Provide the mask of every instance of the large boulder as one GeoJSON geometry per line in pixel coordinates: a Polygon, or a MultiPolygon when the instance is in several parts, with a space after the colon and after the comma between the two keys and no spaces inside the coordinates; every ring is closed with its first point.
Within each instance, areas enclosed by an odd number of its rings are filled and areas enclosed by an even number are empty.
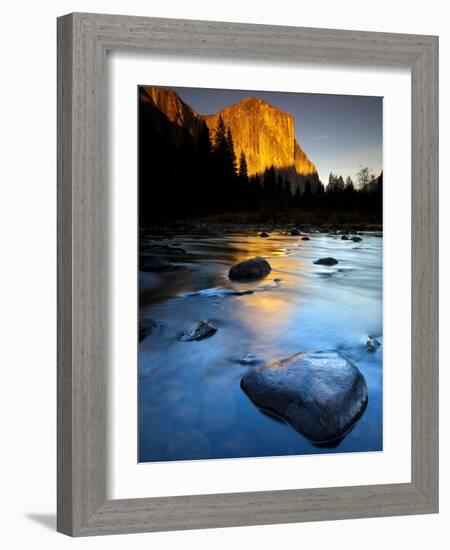
{"type": "Polygon", "coordinates": [[[249,280],[261,278],[267,275],[271,271],[271,267],[268,261],[261,257],[257,256],[241,262],[232,267],[229,272],[229,278],[233,280],[249,280]]]}
{"type": "Polygon", "coordinates": [[[356,366],[338,352],[331,351],[327,352],[311,352],[299,353],[280,361],[251,370],[241,378],[241,387],[256,406],[285,420],[296,430],[314,442],[321,443],[335,440],[343,436],[362,415],[367,405],[368,397],[365,379],[356,366]]]}

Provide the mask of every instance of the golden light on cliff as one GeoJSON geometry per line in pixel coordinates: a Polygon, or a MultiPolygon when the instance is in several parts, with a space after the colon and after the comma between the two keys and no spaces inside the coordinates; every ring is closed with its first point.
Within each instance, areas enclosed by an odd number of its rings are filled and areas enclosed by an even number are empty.
{"type": "Polygon", "coordinates": [[[227,107],[212,115],[203,116],[213,138],[219,117],[223,119],[224,123],[231,129],[236,157],[238,158],[243,150],[246,157],[248,171],[249,175],[262,174],[267,167],[274,166],[277,170],[287,172],[291,170],[293,176],[297,175],[304,176],[317,174],[316,168],[301,148],[295,138],[294,128],[295,124],[293,115],[276,108],[265,101],[251,96],[235,104],[227,107]]]}
{"type": "Polygon", "coordinates": [[[312,186],[319,183],[317,168],[302,149],[295,138],[295,120],[293,115],[278,108],[257,97],[248,97],[235,104],[227,106],[217,113],[209,115],[201,115],[181,100],[178,94],[172,90],[158,87],[145,86],[140,88],[140,97],[142,102],[152,102],[172,122],[187,129],[193,136],[197,137],[204,120],[207,125],[213,142],[218,120],[221,116],[225,125],[231,129],[235,153],[237,160],[243,151],[246,158],[248,175],[262,175],[267,168],[272,166],[290,182],[293,190],[308,177],[312,186]]]}

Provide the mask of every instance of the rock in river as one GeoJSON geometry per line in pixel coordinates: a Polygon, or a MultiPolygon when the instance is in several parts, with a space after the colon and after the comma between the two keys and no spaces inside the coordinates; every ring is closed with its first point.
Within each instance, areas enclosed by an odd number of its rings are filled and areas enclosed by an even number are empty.
{"type": "Polygon", "coordinates": [[[232,267],[229,272],[229,278],[235,280],[245,280],[262,278],[268,274],[271,270],[270,264],[264,258],[257,256],[241,262],[232,267]]]}
{"type": "Polygon", "coordinates": [[[373,337],[371,336],[369,336],[366,342],[366,346],[367,350],[371,352],[375,352],[378,348],[380,346],[380,342],[373,337]]]}
{"type": "Polygon", "coordinates": [[[266,232],[264,231],[260,233],[259,236],[265,238],[269,237],[270,235],[266,232]]]}
{"type": "Polygon", "coordinates": [[[255,405],[285,420],[296,430],[314,442],[323,443],[337,439],[343,436],[363,414],[368,402],[368,397],[365,379],[357,367],[336,351],[299,353],[277,362],[248,371],[241,380],[241,387],[255,405]]]}
{"type": "Polygon", "coordinates": [[[308,241],[311,239],[307,236],[303,236],[301,240],[304,241],[308,241]]]}
{"type": "Polygon", "coordinates": [[[217,332],[217,328],[207,321],[202,320],[194,327],[188,329],[179,336],[179,341],[197,341],[202,340],[209,337],[213,335],[217,332]]]}
{"type": "Polygon", "coordinates": [[[342,235],[341,238],[341,240],[349,240],[349,239],[346,235],[342,235]]]}
{"type": "Polygon", "coordinates": [[[250,353],[246,353],[241,356],[234,359],[233,362],[240,364],[238,365],[248,366],[252,366],[256,365],[261,362],[258,358],[258,357],[250,353]]]}
{"type": "Polygon", "coordinates": [[[362,238],[357,236],[355,236],[350,239],[354,242],[361,242],[362,240],[362,238]]]}
{"type": "Polygon", "coordinates": [[[290,232],[290,235],[293,236],[300,236],[300,231],[296,228],[292,228],[290,232]]]}
{"type": "Polygon", "coordinates": [[[337,260],[331,257],[325,257],[327,258],[322,258],[315,261],[314,264],[321,265],[332,266],[337,264],[338,262],[337,260]]]}
{"type": "Polygon", "coordinates": [[[159,327],[158,323],[152,319],[142,319],[139,323],[139,341],[141,341],[153,332],[155,329],[159,327]]]}

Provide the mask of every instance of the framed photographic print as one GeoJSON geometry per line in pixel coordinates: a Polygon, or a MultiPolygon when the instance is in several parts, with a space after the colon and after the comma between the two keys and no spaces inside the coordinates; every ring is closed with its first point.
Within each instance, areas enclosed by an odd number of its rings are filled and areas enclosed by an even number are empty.
{"type": "Polygon", "coordinates": [[[434,513],[438,510],[437,297],[438,49],[437,37],[71,13],[58,20],[58,531],[75,536],[411,514],[434,513]]]}

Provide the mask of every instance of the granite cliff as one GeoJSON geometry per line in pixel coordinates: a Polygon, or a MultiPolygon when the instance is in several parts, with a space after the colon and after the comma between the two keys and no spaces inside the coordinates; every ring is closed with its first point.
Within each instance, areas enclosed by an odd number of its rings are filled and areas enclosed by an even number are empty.
{"type": "Polygon", "coordinates": [[[236,104],[231,105],[212,115],[203,116],[213,137],[219,116],[221,116],[227,126],[231,128],[237,159],[242,150],[246,157],[249,175],[260,174],[264,172],[265,168],[273,165],[275,169],[289,179],[293,193],[298,185],[302,191],[306,180],[310,181],[311,189],[315,191],[319,183],[317,171],[315,167],[297,142],[294,135],[295,123],[293,115],[276,108],[265,101],[254,97],[248,97],[236,104]]]}
{"type": "Polygon", "coordinates": [[[308,180],[313,192],[319,187],[319,180],[316,168],[295,139],[295,123],[293,115],[283,111],[256,97],[248,97],[238,103],[228,106],[216,113],[208,115],[201,115],[180,99],[178,94],[172,90],[158,87],[142,86],[140,90],[140,101],[148,107],[148,122],[158,126],[162,124],[169,125],[172,141],[178,143],[189,134],[195,142],[198,137],[202,124],[206,122],[213,140],[219,115],[232,132],[236,157],[238,158],[243,150],[246,157],[249,175],[262,174],[266,168],[272,166],[290,182],[293,194],[298,187],[302,192],[308,180]]]}

